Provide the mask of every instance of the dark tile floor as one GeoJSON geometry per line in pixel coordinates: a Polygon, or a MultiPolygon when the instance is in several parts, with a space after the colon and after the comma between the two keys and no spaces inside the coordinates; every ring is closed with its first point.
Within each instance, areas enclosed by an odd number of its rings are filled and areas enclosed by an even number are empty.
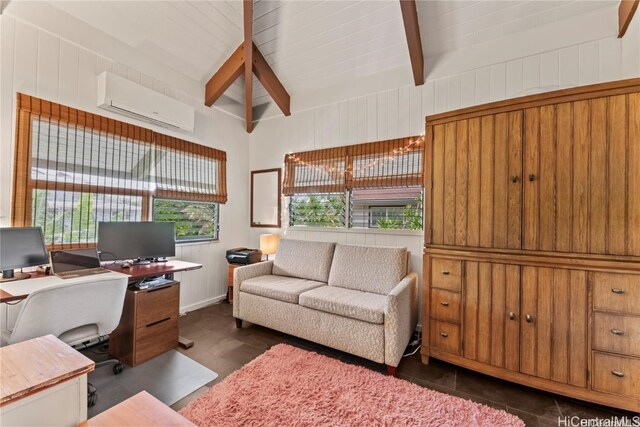
{"type": "MultiPolygon", "coordinates": [[[[464,398],[511,412],[523,419],[528,426],[557,426],[559,417],[606,418],[631,414],[625,412],[573,400],[490,377],[433,359],[426,366],[421,363],[420,357],[417,353],[403,359],[397,370],[398,377],[437,391],[464,398]]],[[[219,374],[218,378],[172,406],[176,411],[204,393],[209,387],[221,381],[228,375],[276,344],[285,343],[313,351],[350,363],[361,365],[379,372],[387,372],[384,366],[341,352],[246,322],[242,329],[237,329],[233,318],[231,305],[222,303],[191,312],[180,319],[180,334],[195,341],[194,347],[180,351],[219,374]]]]}

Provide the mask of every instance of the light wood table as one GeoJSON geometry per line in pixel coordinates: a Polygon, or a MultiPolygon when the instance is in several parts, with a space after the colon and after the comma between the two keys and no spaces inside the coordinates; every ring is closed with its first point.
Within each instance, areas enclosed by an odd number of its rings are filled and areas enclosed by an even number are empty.
{"type": "Polygon", "coordinates": [[[87,374],[95,368],[94,362],[53,336],[49,335],[0,348],[0,415],[3,425],[56,425],[63,426],[76,425],[87,418],[87,374]]]}
{"type": "Polygon", "coordinates": [[[145,391],[142,391],[134,396],[80,424],[79,427],[105,427],[110,426],[114,427],[143,426],[195,426],[194,424],[145,391]]]}

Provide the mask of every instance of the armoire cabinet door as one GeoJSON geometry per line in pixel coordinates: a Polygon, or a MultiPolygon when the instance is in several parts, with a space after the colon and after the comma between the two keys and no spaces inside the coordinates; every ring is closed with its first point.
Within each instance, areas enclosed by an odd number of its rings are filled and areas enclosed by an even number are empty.
{"type": "Polygon", "coordinates": [[[520,270],[519,266],[492,263],[466,261],[465,266],[466,271],[464,293],[464,334],[463,338],[464,346],[463,354],[465,358],[516,371],[519,371],[519,330],[520,270]]]}
{"type": "Polygon", "coordinates": [[[619,255],[640,255],[640,198],[636,195],[640,184],[640,94],[633,93],[526,109],[524,113],[523,249],[534,250],[619,255]]]}
{"type": "Polygon", "coordinates": [[[587,275],[585,271],[522,266],[521,305],[521,346],[520,369],[522,373],[586,388],[587,358],[588,354],[587,339],[588,334],[587,329],[588,318],[587,311],[587,275]]]}
{"type": "Polygon", "coordinates": [[[431,233],[427,230],[426,243],[456,246],[521,249],[522,149],[523,111],[516,111],[458,121],[432,126],[427,129],[432,135],[427,145],[433,157],[431,173],[425,180],[432,186],[430,215],[431,233]]]}

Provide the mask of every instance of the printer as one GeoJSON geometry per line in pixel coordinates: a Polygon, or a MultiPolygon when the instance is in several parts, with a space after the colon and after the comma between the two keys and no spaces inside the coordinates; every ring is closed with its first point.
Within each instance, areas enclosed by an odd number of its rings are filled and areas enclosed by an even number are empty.
{"type": "Polygon", "coordinates": [[[261,261],[262,257],[262,252],[257,249],[253,249],[245,248],[239,247],[241,248],[234,248],[226,251],[226,258],[229,264],[235,264],[246,265],[256,263],[261,261]]]}

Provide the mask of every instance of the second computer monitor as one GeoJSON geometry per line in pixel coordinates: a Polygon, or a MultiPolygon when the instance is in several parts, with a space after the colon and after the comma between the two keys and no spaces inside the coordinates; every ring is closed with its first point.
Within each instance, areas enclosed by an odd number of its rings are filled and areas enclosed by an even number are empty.
{"type": "Polygon", "coordinates": [[[164,257],[175,256],[175,223],[171,222],[99,222],[98,227],[98,241],[97,245],[101,260],[155,259],[164,257]]]}

